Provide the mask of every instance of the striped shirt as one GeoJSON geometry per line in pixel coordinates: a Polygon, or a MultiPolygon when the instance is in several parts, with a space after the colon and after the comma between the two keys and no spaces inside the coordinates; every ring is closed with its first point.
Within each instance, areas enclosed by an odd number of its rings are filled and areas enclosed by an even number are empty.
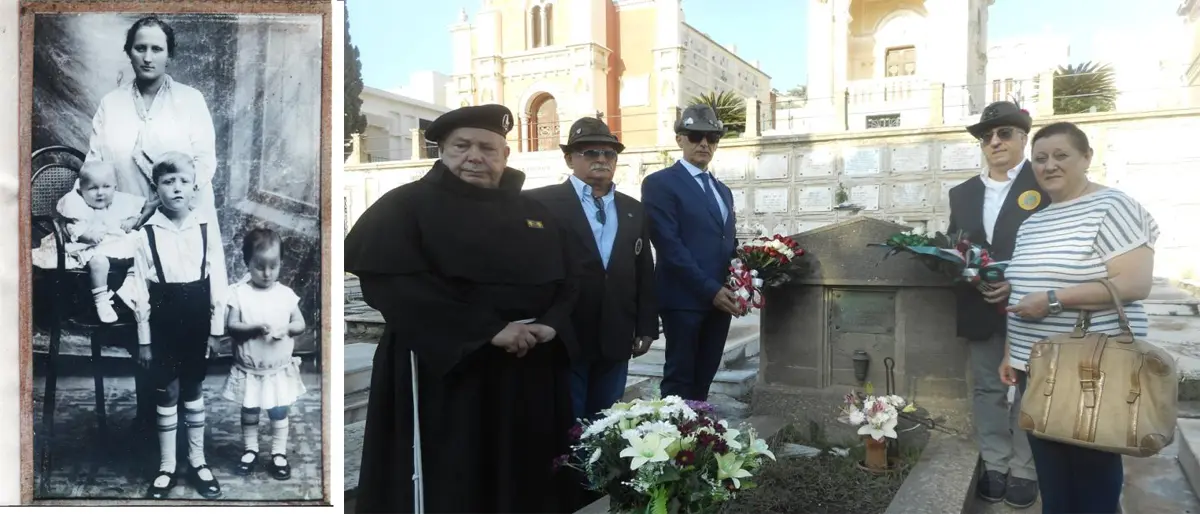
{"type": "MultiPolygon", "coordinates": [[[[1005,273],[1012,289],[1008,305],[1016,305],[1027,294],[1063,289],[1109,277],[1106,264],[1112,259],[1144,245],[1152,248],[1159,234],[1158,225],[1143,206],[1121,191],[1109,188],[1066,202],[1053,204],[1029,217],[1019,228],[1014,255],[1005,273]]],[[[1032,346],[1037,342],[1058,334],[1071,332],[1079,314],[1078,310],[1065,309],[1040,320],[1022,319],[1010,314],[1007,323],[1010,346],[1010,362],[1014,368],[1025,371],[1032,346]]],[[[1118,334],[1120,330],[1115,308],[1093,312],[1090,331],[1118,334]]],[[[1145,337],[1148,327],[1147,314],[1139,301],[1124,306],[1135,336],[1145,337]]]]}

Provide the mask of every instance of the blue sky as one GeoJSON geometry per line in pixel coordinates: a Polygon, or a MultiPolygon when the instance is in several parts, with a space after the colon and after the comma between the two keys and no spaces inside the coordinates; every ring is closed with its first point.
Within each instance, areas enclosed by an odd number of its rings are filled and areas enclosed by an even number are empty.
{"type": "MultiPolygon", "coordinates": [[[[391,89],[403,86],[412,71],[429,70],[449,73],[451,51],[448,27],[457,20],[460,9],[464,7],[472,18],[482,4],[481,0],[350,0],[351,39],[360,50],[365,84],[373,87],[391,89]]],[[[749,61],[759,60],[765,72],[772,76],[772,86],[782,91],[805,82],[805,32],[808,0],[683,0],[687,22],[727,46],[736,45],[741,56],[749,61]]],[[[1071,60],[1075,63],[1102,58],[1091,53],[1093,34],[1099,31],[1121,30],[1129,34],[1132,42],[1138,29],[1154,22],[1174,18],[1178,0],[997,0],[989,12],[989,40],[1050,32],[1067,37],[1071,47],[1071,60]]]]}

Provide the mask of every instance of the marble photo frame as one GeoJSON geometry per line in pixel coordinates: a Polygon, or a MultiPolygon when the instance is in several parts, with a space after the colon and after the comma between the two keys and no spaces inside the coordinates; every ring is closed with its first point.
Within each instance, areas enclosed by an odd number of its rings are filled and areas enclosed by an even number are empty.
{"type": "MultiPolygon", "coordinates": [[[[330,505],[330,328],[331,174],[332,4],[327,0],[82,0],[72,1],[20,0],[19,148],[20,320],[21,503],[40,505],[297,505],[330,505]],[[192,213],[211,212],[213,233],[220,237],[226,280],[231,287],[250,278],[242,253],[244,234],[263,227],[281,236],[279,282],[294,291],[306,329],[293,337],[297,373],[306,391],[290,406],[287,454],[292,476],[279,481],[268,473],[274,428],[263,408],[257,467],[248,477],[234,473],[243,452],[242,403],[222,396],[235,348],[228,333],[209,341],[198,369],[203,369],[205,461],[221,484],[222,497],[206,499],[189,483],[186,426],[199,427],[195,412],[178,403],[177,483],[164,500],[145,498],[160,461],[155,383],[138,364],[137,330],[130,301],[118,297],[130,278],[114,261],[106,280],[118,321],[106,324],[97,313],[96,291],[103,279],[88,276],[89,254],[76,254],[58,200],[78,192],[78,175],[85,162],[97,160],[113,165],[116,190],[129,193],[153,183],[149,170],[173,150],[191,157],[200,183],[192,213]],[[136,65],[125,47],[135,22],[151,15],[170,25],[170,61],[163,64],[171,79],[149,102],[138,96],[134,80],[154,71],[155,65],[136,65]],[[212,186],[206,204],[203,185],[212,186]]],[[[130,217],[139,226],[156,215],[149,209],[130,217]]],[[[140,200],[158,198],[151,184],[140,200]]],[[[92,210],[106,201],[90,198],[92,210]]]]}

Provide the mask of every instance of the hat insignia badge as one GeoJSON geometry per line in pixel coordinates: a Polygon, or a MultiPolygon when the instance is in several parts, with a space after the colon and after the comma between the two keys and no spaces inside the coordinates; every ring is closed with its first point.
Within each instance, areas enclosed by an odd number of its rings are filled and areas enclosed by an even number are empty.
{"type": "Polygon", "coordinates": [[[581,126],[580,128],[577,128],[575,132],[577,135],[582,134],[583,130],[581,126]]]}
{"type": "Polygon", "coordinates": [[[502,118],[501,123],[502,129],[506,132],[510,130],[512,126],[511,116],[505,113],[502,118]]]}
{"type": "Polygon", "coordinates": [[[690,117],[689,117],[685,119],[684,124],[685,126],[689,126],[693,124],[694,124],[694,120],[690,117]]]}

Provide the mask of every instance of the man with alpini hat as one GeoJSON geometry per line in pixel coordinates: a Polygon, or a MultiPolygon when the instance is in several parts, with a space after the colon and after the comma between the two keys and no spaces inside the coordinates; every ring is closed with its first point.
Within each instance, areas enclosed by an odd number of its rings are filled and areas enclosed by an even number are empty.
{"type": "MultiPolygon", "coordinates": [[[[983,500],[994,503],[1003,501],[1013,507],[1026,508],[1036,503],[1038,492],[1032,454],[1025,432],[1018,427],[1019,395],[1010,407],[1007,401],[1008,386],[1002,382],[998,369],[1005,358],[1006,314],[1000,306],[1006,304],[1011,289],[1007,282],[981,283],[978,287],[960,286],[957,290],[957,335],[966,340],[973,383],[972,408],[976,439],[984,466],[976,491],[983,500]]],[[[980,173],[949,190],[950,218],[948,231],[952,237],[961,231],[963,238],[986,249],[995,261],[1006,261],[1012,258],[1018,229],[1027,217],[1048,205],[1049,199],[1037,184],[1031,164],[1024,156],[1032,121],[1030,114],[1013,102],[1000,101],[988,105],[981,114],[980,121],[966,129],[980,144],[986,164],[980,173]]]]}

